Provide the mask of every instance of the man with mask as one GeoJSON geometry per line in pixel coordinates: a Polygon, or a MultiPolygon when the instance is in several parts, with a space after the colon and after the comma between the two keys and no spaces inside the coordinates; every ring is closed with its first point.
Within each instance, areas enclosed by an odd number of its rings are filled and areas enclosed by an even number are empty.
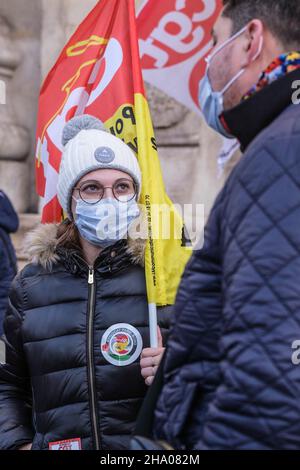
{"type": "Polygon", "coordinates": [[[224,0],[224,8],[213,30],[214,50],[208,60],[207,74],[201,84],[199,96],[204,115],[209,125],[223,135],[239,139],[244,154],[215,202],[206,228],[203,248],[195,252],[186,269],[178,295],[174,322],[167,349],[164,368],[164,385],[157,405],[154,428],[156,438],[166,440],[176,448],[208,450],[219,449],[300,449],[300,367],[292,364],[293,343],[300,338],[300,108],[296,103],[300,77],[300,0],[224,0]]]}

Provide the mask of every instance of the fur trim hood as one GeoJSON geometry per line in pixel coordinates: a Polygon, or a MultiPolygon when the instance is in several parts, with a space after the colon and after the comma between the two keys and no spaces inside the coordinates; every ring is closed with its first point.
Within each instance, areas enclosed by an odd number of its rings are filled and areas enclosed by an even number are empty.
{"type": "MultiPolygon", "coordinates": [[[[44,225],[40,225],[28,234],[25,241],[25,248],[24,250],[29,262],[41,265],[44,269],[51,270],[54,264],[58,262],[60,258],[59,254],[57,252],[57,239],[58,225],[54,224],[48,224],[44,225]]],[[[146,240],[140,239],[134,239],[128,238],[127,251],[129,254],[133,264],[144,266],[146,240]]]]}

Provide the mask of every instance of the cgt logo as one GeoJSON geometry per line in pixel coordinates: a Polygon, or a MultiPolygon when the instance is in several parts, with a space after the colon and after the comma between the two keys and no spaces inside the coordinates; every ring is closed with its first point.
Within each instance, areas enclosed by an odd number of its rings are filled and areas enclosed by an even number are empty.
{"type": "Polygon", "coordinates": [[[143,5],[137,19],[142,68],[144,80],[160,89],[197,113],[201,114],[198,97],[199,83],[203,77],[206,67],[205,57],[214,45],[211,39],[211,30],[222,8],[222,0],[165,0],[161,3],[154,0],[147,0],[143,5]]]}
{"type": "Polygon", "coordinates": [[[76,109],[76,115],[80,115],[84,113],[88,107],[92,105],[104,92],[109,86],[122,65],[123,61],[123,52],[121,44],[116,39],[112,38],[108,43],[103,56],[95,64],[89,80],[88,85],[93,88],[89,94],[86,90],[84,85],[78,86],[73,89],[66,100],[62,110],[55,118],[48,127],[47,132],[50,139],[57,148],[62,152],[63,148],[61,141],[61,138],[63,127],[73,114],[74,109],[76,109]]]}
{"type": "MultiPolygon", "coordinates": [[[[88,108],[95,103],[108,88],[123,64],[124,56],[122,47],[119,41],[112,37],[107,43],[103,56],[95,62],[91,70],[88,83],[82,79],[82,70],[90,66],[89,61],[83,63],[73,76],[65,77],[65,82],[61,87],[64,94],[61,98],[62,103],[57,104],[58,111],[53,116],[49,116],[49,120],[50,124],[44,129],[37,142],[36,155],[37,160],[42,162],[43,168],[47,169],[47,178],[45,183],[44,200],[44,204],[50,202],[56,195],[56,190],[59,167],[49,163],[55,161],[53,157],[57,151],[63,152],[62,137],[63,129],[67,121],[74,115],[80,115],[84,113],[89,113],[88,108]]],[[[95,38],[91,41],[85,41],[81,44],[81,48],[76,44],[68,49],[68,56],[77,56],[85,53],[87,47],[93,45],[95,38]]],[[[97,38],[99,43],[101,38],[97,38]]]]}
{"type": "Polygon", "coordinates": [[[166,0],[160,3],[160,9],[156,9],[152,16],[151,21],[147,17],[148,23],[143,20],[143,9],[146,10],[147,2],[144,5],[139,16],[139,21],[142,25],[140,29],[140,39],[139,43],[143,69],[163,68],[171,66],[186,60],[207,44],[210,40],[210,28],[207,22],[215,18],[220,8],[220,4],[219,0],[202,0],[197,2],[190,0],[166,0]]]}

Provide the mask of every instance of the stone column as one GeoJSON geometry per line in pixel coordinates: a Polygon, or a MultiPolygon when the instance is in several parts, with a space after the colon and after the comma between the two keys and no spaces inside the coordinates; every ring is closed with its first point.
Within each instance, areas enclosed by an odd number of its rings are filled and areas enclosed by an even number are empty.
{"type": "Polygon", "coordinates": [[[21,249],[25,233],[39,221],[39,215],[32,215],[37,209],[37,198],[35,190],[35,126],[40,85],[40,58],[41,0],[27,0],[23,2],[19,0],[1,0],[0,5],[0,80],[5,81],[6,95],[6,105],[0,104],[0,187],[8,194],[20,216],[20,230],[13,237],[19,261],[19,267],[22,268],[25,262],[21,249]]]}
{"type": "Polygon", "coordinates": [[[0,0],[0,73],[6,84],[7,93],[6,106],[0,105],[0,185],[10,196],[17,210],[21,213],[35,212],[37,208],[37,197],[35,191],[35,175],[34,166],[36,117],[38,97],[40,86],[40,44],[41,22],[41,0],[27,0],[23,2],[19,0],[0,0]]]}
{"type": "Polygon", "coordinates": [[[28,181],[28,170],[26,162],[30,147],[30,141],[28,131],[17,123],[13,110],[12,103],[14,98],[10,84],[15,71],[19,64],[21,59],[20,53],[16,48],[12,36],[12,32],[10,27],[3,17],[0,17],[0,80],[5,91],[5,103],[0,105],[0,186],[12,199],[18,211],[25,211],[27,207],[28,181]]]}

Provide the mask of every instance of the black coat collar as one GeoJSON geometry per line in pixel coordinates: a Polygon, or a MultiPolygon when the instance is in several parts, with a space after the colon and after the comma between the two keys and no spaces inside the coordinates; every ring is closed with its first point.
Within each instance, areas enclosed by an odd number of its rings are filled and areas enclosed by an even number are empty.
{"type": "MultiPolygon", "coordinates": [[[[110,275],[120,271],[132,264],[131,257],[128,251],[128,248],[126,240],[120,240],[113,246],[103,249],[96,261],[94,267],[97,272],[103,275],[108,274],[110,275]]],[[[88,268],[87,262],[83,259],[83,253],[77,249],[58,248],[56,251],[65,267],[69,271],[73,274],[81,274],[83,273],[87,275],[88,268]]]]}
{"type": "Polygon", "coordinates": [[[280,78],[264,88],[232,109],[224,112],[221,118],[225,125],[234,136],[240,141],[243,152],[247,147],[260,132],[274,121],[288,106],[292,104],[292,96],[295,91],[292,87],[293,82],[300,79],[300,69],[298,69],[280,78]]]}

